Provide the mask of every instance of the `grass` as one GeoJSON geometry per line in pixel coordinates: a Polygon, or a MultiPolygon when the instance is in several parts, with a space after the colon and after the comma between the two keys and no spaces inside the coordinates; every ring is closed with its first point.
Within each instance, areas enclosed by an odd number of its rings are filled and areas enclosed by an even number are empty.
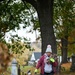
{"type": "MultiPolygon", "coordinates": [[[[20,66],[21,72],[21,75],[23,75],[22,73],[24,73],[24,74],[25,75],[25,73],[27,73],[28,70],[31,70],[32,75],[34,75],[34,73],[35,67],[31,66],[20,66]]],[[[7,71],[4,72],[3,75],[11,75],[11,67],[8,67],[7,71]]],[[[39,73],[40,69],[39,71],[38,69],[38,75],[39,73]]]]}
{"type": "MultiPolygon", "coordinates": [[[[25,67],[21,67],[21,70],[26,73],[27,73],[28,70],[31,70],[32,75],[34,75],[34,73],[35,67],[31,66],[23,66],[25,67]]],[[[41,70],[38,70],[38,74],[40,71],[41,70]]]]}
{"type": "MultiPolygon", "coordinates": [[[[25,67],[22,66],[20,67],[21,69],[22,70],[21,75],[25,75],[26,74],[22,74],[23,71],[25,73],[29,70],[31,70],[32,75],[34,75],[34,73],[35,67],[31,66],[23,66],[25,67]]],[[[75,73],[71,72],[62,72],[60,73],[56,75],[75,75],[75,73]]],[[[11,75],[11,73],[5,72],[4,71],[4,75],[11,75]]],[[[11,70],[10,66],[8,69],[9,72],[12,72],[9,70],[11,70]]],[[[39,71],[38,74],[39,75],[39,71]]],[[[0,73],[0,75],[1,75],[1,74],[0,73]]]]}
{"type": "MultiPolygon", "coordinates": [[[[67,63],[60,65],[66,69],[64,71],[63,69],[59,75],[75,75],[75,73],[71,73],[69,70],[71,65],[71,63],[67,63]]],[[[28,70],[31,70],[32,75],[34,75],[34,73],[35,67],[31,66],[20,66],[21,71],[21,75],[23,75],[22,72],[25,73],[27,73],[28,70]]],[[[11,67],[7,67],[9,68],[7,69],[10,73],[6,72],[5,71],[4,75],[11,75],[10,72],[11,74],[11,67]]],[[[40,71],[39,69],[38,73],[38,75],[40,71]]]]}
{"type": "Polygon", "coordinates": [[[34,67],[32,66],[23,66],[25,67],[22,66],[20,67],[22,71],[27,72],[28,70],[32,70],[30,71],[34,70],[34,67]]]}

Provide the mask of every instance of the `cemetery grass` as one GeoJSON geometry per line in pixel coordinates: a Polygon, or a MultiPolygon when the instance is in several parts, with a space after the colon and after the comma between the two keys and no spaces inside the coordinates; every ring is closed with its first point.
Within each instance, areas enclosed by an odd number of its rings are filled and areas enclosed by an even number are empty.
{"type": "MultiPolygon", "coordinates": [[[[21,74],[22,75],[22,71],[24,74],[27,73],[28,70],[31,70],[32,75],[34,75],[34,73],[35,67],[31,66],[20,66],[21,74]]],[[[11,75],[11,67],[7,67],[9,68],[2,74],[7,75],[11,75]]],[[[40,70],[38,70],[38,75],[40,72],[40,70]]]]}
{"type": "MultiPolygon", "coordinates": [[[[24,72],[24,74],[27,73],[28,70],[31,70],[32,75],[34,75],[34,73],[35,67],[31,66],[22,66],[20,67],[21,71],[21,75],[22,75],[22,72],[24,72]]],[[[75,75],[75,72],[61,72],[56,75],[75,75]]],[[[4,72],[4,75],[11,75],[11,68],[8,68],[6,72],[4,72]],[[7,73],[7,71],[8,71],[8,72],[7,73]]],[[[39,69],[38,74],[39,75],[40,71],[39,69]]]]}
{"type": "MultiPolygon", "coordinates": [[[[61,72],[58,74],[57,75],[75,75],[75,72],[70,72],[70,66],[71,66],[71,63],[66,63],[62,65],[62,69],[61,69],[61,72]],[[63,67],[66,69],[64,70],[63,67]]],[[[27,73],[28,70],[31,70],[32,75],[34,75],[34,70],[35,70],[35,67],[32,66],[20,66],[20,69],[21,69],[21,75],[22,75],[22,71],[24,74],[27,73]]],[[[4,75],[11,75],[11,68],[10,67],[7,69],[8,72],[5,72],[4,75]],[[9,72],[9,73],[8,73],[9,72]]],[[[40,72],[40,69],[39,68],[38,75],[39,75],[40,72]]]]}
{"type": "MultiPolygon", "coordinates": [[[[34,73],[35,67],[31,66],[23,66],[25,67],[21,67],[21,70],[25,73],[27,73],[28,70],[31,70],[32,75],[34,75],[34,73]]],[[[40,68],[38,71],[38,75],[40,72],[40,68]]]]}

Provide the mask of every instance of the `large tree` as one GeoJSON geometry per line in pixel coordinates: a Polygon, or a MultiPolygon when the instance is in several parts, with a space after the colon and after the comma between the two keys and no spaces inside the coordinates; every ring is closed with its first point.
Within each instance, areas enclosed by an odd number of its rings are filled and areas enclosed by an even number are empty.
{"type": "Polygon", "coordinates": [[[57,52],[56,48],[57,50],[56,45],[56,39],[54,34],[53,25],[53,4],[54,0],[22,0],[26,5],[26,2],[31,4],[36,10],[38,15],[40,27],[41,34],[42,44],[42,55],[44,53],[48,44],[51,44],[52,46],[53,53],[56,53],[57,52]]]}
{"type": "MultiPolygon", "coordinates": [[[[54,0],[19,0],[23,2],[26,7],[28,2],[30,4],[36,9],[38,16],[40,27],[41,36],[42,42],[42,55],[44,53],[48,44],[51,44],[52,46],[53,53],[54,53],[58,52],[55,50],[57,49],[56,46],[56,41],[53,28],[53,4],[54,0]]],[[[12,19],[15,17],[15,22],[12,21],[14,20],[9,21],[15,23],[16,23],[16,19],[18,19],[14,16],[18,16],[19,15],[15,15],[15,12],[13,16],[12,16],[14,8],[13,10],[12,10],[11,11],[7,10],[7,11],[11,12],[12,11],[12,14],[10,13],[10,17],[11,15],[10,19],[12,19]]],[[[8,0],[4,1],[6,0],[0,0],[4,3],[7,3],[6,6],[7,7],[9,7],[10,10],[10,8],[9,5],[12,5],[12,3],[13,0],[6,1],[8,0]],[[10,2],[11,4],[9,4],[10,2]]],[[[10,26],[15,26],[13,24],[10,26]]],[[[8,8],[6,8],[3,10],[7,9],[8,8]]],[[[19,10],[17,9],[16,9],[17,11],[19,10]]],[[[12,7],[13,9],[13,6],[12,7]]],[[[24,7],[23,8],[24,10],[24,7]]],[[[21,14],[20,15],[21,17],[21,14]]],[[[23,17],[24,19],[24,16],[23,17]]]]}

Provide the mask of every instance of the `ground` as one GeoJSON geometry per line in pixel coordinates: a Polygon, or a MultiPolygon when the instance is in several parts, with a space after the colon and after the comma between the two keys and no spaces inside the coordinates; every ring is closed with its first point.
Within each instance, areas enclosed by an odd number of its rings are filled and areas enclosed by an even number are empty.
{"type": "MultiPolygon", "coordinates": [[[[66,69],[65,71],[62,71],[59,73],[54,75],[75,75],[75,72],[71,72],[69,70],[67,71],[67,69],[70,69],[71,63],[66,63],[61,65],[63,67],[66,69]]],[[[34,73],[35,67],[32,66],[21,66],[20,68],[21,68],[21,75],[25,75],[25,73],[27,73],[28,70],[31,70],[32,75],[35,75],[34,73]],[[22,73],[22,72],[24,72],[22,73]],[[24,73],[24,74],[23,74],[24,73]]],[[[11,74],[11,72],[9,74],[6,72],[6,73],[4,73],[4,75],[10,75],[11,74]]],[[[39,74],[40,73],[40,70],[38,71],[38,74],[36,74],[36,75],[41,75],[39,74]]],[[[8,70],[9,71],[9,70],[8,70]]]]}
{"type": "Polygon", "coordinates": [[[66,63],[65,63],[61,65],[61,71],[70,71],[70,70],[72,63],[70,62],[66,63]]]}

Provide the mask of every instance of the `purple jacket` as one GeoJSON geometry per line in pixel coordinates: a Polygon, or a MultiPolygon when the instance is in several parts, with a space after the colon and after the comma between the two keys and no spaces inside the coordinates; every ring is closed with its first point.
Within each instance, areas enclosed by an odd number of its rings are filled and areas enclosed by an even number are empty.
{"type": "MultiPolygon", "coordinates": [[[[41,56],[39,62],[38,60],[38,64],[36,66],[37,70],[39,68],[42,70],[40,71],[42,75],[43,73],[44,75],[44,67],[45,65],[44,60],[46,57],[45,53],[44,55],[41,56]]],[[[55,63],[52,63],[53,67],[56,67],[57,66],[57,62],[53,62],[55,63]]],[[[55,71],[54,70],[54,72],[55,72],[55,71]]]]}

